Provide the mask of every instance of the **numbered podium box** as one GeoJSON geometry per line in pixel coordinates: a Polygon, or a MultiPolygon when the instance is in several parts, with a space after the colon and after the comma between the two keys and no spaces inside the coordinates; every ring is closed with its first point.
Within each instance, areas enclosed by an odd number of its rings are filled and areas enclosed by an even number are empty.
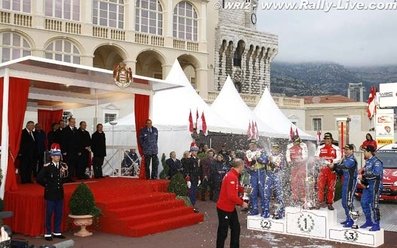
{"type": "Polygon", "coordinates": [[[329,229],[329,240],[340,242],[349,243],[356,245],[376,247],[381,246],[384,242],[384,229],[379,230],[381,231],[372,232],[367,229],[351,229],[334,227],[329,229]]]}
{"type": "Polygon", "coordinates": [[[263,231],[267,231],[277,233],[285,233],[286,227],[285,220],[283,219],[277,220],[270,218],[264,218],[259,215],[255,215],[257,216],[248,216],[247,223],[248,229],[252,230],[263,231]]]}
{"type": "Polygon", "coordinates": [[[262,218],[260,215],[247,217],[247,228],[253,230],[291,235],[303,237],[307,237],[333,241],[338,242],[348,243],[360,246],[378,247],[384,243],[384,230],[382,229],[379,231],[371,232],[367,229],[361,229],[343,228],[342,225],[337,222],[337,210],[331,211],[327,209],[315,210],[307,210],[299,208],[287,207],[285,213],[285,218],[277,220],[269,218],[262,218]]]}
{"type": "Polygon", "coordinates": [[[305,236],[314,238],[327,239],[328,237],[328,226],[335,226],[337,222],[337,211],[319,210],[304,210],[300,208],[290,207],[286,207],[286,220],[287,226],[286,233],[289,234],[301,236],[305,236]]]}

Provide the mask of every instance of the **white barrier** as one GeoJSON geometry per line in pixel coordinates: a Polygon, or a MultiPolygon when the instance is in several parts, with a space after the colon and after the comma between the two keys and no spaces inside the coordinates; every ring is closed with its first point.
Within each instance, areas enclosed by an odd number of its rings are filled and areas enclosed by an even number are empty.
{"type": "Polygon", "coordinates": [[[269,218],[265,219],[258,215],[256,216],[247,216],[247,228],[250,230],[255,230],[265,232],[281,233],[284,234],[305,237],[315,238],[363,246],[374,247],[378,247],[384,243],[384,229],[379,230],[381,231],[372,232],[367,229],[359,229],[343,228],[341,224],[337,223],[337,211],[335,210],[331,211],[326,209],[316,210],[306,210],[299,208],[291,207],[287,207],[285,218],[278,220],[269,218]]]}

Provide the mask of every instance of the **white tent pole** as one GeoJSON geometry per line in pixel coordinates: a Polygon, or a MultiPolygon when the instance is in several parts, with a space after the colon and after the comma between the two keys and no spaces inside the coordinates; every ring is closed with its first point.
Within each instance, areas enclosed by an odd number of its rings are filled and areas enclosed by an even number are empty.
{"type": "MultiPolygon", "coordinates": [[[[152,92],[149,96],[149,119],[150,117],[153,121],[153,115],[152,117],[153,111],[153,100],[154,96],[152,92]]],[[[156,125],[155,123],[154,125],[156,125]]]]}
{"type": "Polygon", "coordinates": [[[9,149],[9,136],[8,115],[8,111],[9,89],[9,68],[5,68],[5,72],[3,82],[3,96],[2,119],[2,128],[1,132],[2,136],[1,141],[1,166],[3,178],[2,183],[0,189],[0,198],[4,199],[5,185],[8,165],[9,149]]]}

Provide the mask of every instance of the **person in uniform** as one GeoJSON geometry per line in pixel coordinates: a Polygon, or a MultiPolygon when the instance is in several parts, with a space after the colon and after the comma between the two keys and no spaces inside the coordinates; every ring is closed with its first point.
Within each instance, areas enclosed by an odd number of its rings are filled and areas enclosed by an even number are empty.
{"type": "Polygon", "coordinates": [[[341,158],[340,148],[332,144],[333,140],[332,134],[327,131],[324,135],[324,144],[317,148],[316,157],[322,160],[322,166],[317,180],[318,196],[318,205],[315,207],[318,209],[321,207],[328,207],[329,210],[334,210],[333,204],[335,191],[336,179],[335,167],[334,165],[339,163],[341,158]],[[327,189],[326,197],[324,197],[325,189],[327,189]],[[324,199],[327,203],[325,205],[324,199]]]}
{"type": "Polygon", "coordinates": [[[261,203],[261,210],[263,216],[265,209],[264,191],[265,171],[265,166],[268,161],[266,154],[261,150],[257,148],[256,141],[252,140],[249,146],[249,150],[246,153],[246,163],[250,176],[250,184],[252,188],[252,192],[250,196],[250,210],[249,215],[259,215],[258,196],[259,196],[261,203]]]}
{"type": "Polygon", "coordinates": [[[67,165],[61,161],[61,152],[60,145],[56,143],[53,143],[50,152],[51,162],[44,165],[42,170],[39,173],[37,177],[37,182],[44,187],[44,198],[46,202],[45,227],[45,234],[44,236],[47,241],[51,241],[53,237],[62,239],[66,238],[61,234],[61,224],[63,213],[63,204],[64,196],[63,181],[62,179],[67,176],[67,165]],[[54,228],[52,229],[53,216],[54,218],[54,228]]]}
{"type": "Polygon", "coordinates": [[[383,165],[382,161],[378,159],[375,155],[375,151],[376,149],[372,146],[368,145],[364,152],[364,157],[366,160],[364,168],[363,174],[358,175],[358,179],[362,184],[366,186],[363,191],[361,200],[361,204],[364,214],[366,218],[366,222],[359,228],[364,228],[371,227],[369,231],[376,231],[380,230],[380,221],[379,200],[380,194],[382,191],[383,186],[382,182],[383,176],[383,165]],[[372,222],[372,215],[374,219],[374,222],[372,222]]]}
{"type": "Polygon", "coordinates": [[[139,139],[139,143],[142,148],[144,156],[145,168],[145,175],[146,179],[157,179],[158,175],[158,167],[159,163],[158,152],[158,129],[152,125],[152,121],[148,118],[146,121],[146,126],[140,130],[139,139]],[[152,169],[150,172],[150,164],[152,164],[151,169],[152,169]]]}
{"type": "MultiPolygon", "coordinates": [[[[197,158],[198,146],[194,146],[190,148],[190,150],[191,155],[190,156],[184,164],[184,166],[183,170],[185,174],[185,178],[188,183],[189,193],[189,197],[193,207],[195,207],[195,206],[196,200],[196,194],[198,186],[201,184],[201,169],[199,166],[199,159],[197,158]]],[[[195,213],[199,211],[195,208],[194,209],[195,213]]]]}
{"type": "Polygon", "coordinates": [[[346,220],[341,223],[344,227],[352,227],[354,223],[353,219],[350,216],[350,212],[354,210],[353,202],[354,200],[354,194],[356,189],[357,181],[357,161],[354,155],[354,147],[351,143],[344,146],[345,156],[341,163],[337,165],[336,169],[338,173],[343,175],[342,192],[342,205],[344,209],[346,217],[346,220]]]}
{"type": "Polygon", "coordinates": [[[217,233],[216,248],[223,248],[226,239],[228,234],[229,226],[231,230],[230,248],[239,248],[240,228],[240,224],[238,219],[238,215],[235,206],[238,205],[243,207],[241,208],[248,208],[248,204],[239,197],[239,193],[243,193],[244,191],[243,187],[239,184],[239,174],[243,171],[244,167],[244,161],[237,158],[232,161],[232,168],[225,176],[222,182],[221,190],[218,202],[217,203],[217,210],[219,223],[217,233]]]}
{"type": "Polygon", "coordinates": [[[275,219],[280,219],[284,217],[284,204],[282,186],[282,176],[281,171],[284,166],[284,155],[280,152],[280,148],[278,144],[273,144],[271,153],[269,157],[269,162],[265,166],[266,174],[264,190],[265,207],[263,213],[264,218],[270,218],[270,207],[269,209],[272,194],[274,190],[275,197],[278,206],[273,217],[275,219]]]}
{"type": "Polygon", "coordinates": [[[286,158],[287,162],[290,167],[291,174],[290,177],[290,184],[292,196],[293,204],[291,205],[298,205],[296,206],[302,205],[305,201],[305,190],[306,168],[306,164],[308,157],[308,149],[305,143],[304,144],[299,136],[295,135],[292,139],[292,143],[287,146],[286,154],[286,158]]]}

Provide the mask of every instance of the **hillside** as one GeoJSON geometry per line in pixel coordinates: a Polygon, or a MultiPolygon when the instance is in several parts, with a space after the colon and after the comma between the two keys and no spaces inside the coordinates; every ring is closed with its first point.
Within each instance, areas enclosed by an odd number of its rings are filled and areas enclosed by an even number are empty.
{"type": "Polygon", "coordinates": [[[334,94],[347,95],[347,87],[349,83],[355,83],[362,82],[367,90],[374,84],[378,87],[379,83],[397,82],[397,66],[385,66],[363,67],[346,67],[342,65],[334,63],[273,63],[271,70],[271,88],[273,93],[282,93],[288,96],[296,95],[300,96],[305,95],[334,94]]]}

